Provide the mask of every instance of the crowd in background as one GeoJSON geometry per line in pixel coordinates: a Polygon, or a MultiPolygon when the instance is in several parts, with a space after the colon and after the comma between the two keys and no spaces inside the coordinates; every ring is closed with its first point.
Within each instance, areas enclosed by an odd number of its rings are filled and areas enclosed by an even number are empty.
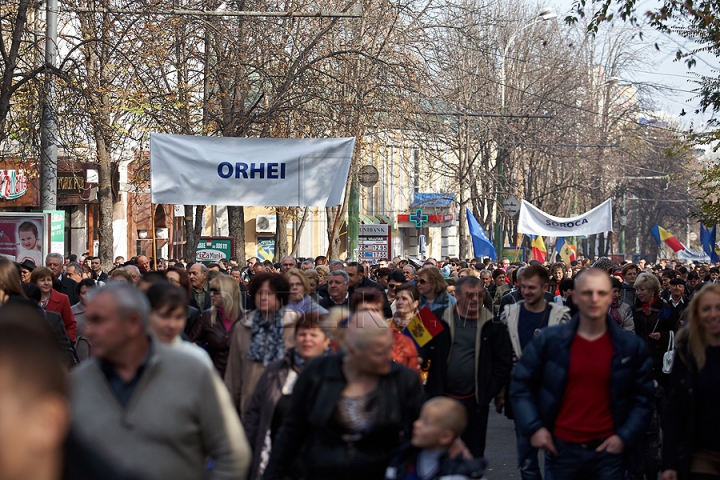
{"type": "MultiPolygon", "coordinates": [[[[714,406],[720,397],[720,293],[718,266],[668,260],[615,264],[606,257],[548,264],[472,259],[380,259],[377,263],[284,257],[277,263],[252,257],[242,266],[233,258],[207,263],[117,257],[112,270],[105,273],[98,257],[49,254],[44,265],[0,259],[1,336],[27,335],[25,352],[9,347],[12,368],[23,362],[33,389],[71,399],[66,412],[55,409],[56,444],[64,446],[66,478],[202,478],[298,479],[437,478],[450,473],[475,478],[483,472],[489,406],[515,420],[521,478],[540,479],[537,450],[546,450],[545,472],[555,478],[609,478],[655,479],[662,472],[663,480],[720,478],[720,445],[713,434],[720,426],[714,406]],[[597,388],[579,383],[572,367],[584,360],[568,345],[607,337],[608,368],[612,391],[600,387],[591,412],[606,409],[607,417],[589,421],[587,428],[604,427],[595,433],[573,431],[573,420],[589,412],[571,409],[578,391],[597,388]],[[33,372],[49,357],[33,362],[26,358],[49,340],[72,375],[71,393],[57,371],[33,372]],[[420,316],[440,326],[422,343],[409,331],[420,316]],[[577,454],[573,465],[595,465],[579,470],[557,460],[559,445],[577,454]],[[619,457],[587,460],[587,446],[619,457]],[[571,338],[564,345],[558,337],[563,330],[571,338]],[[543,389],[557,382],[557,388],[544,396],[543,389]],[[26,320],[37,317],[46,331],[26,320]],[[551,377],[544,370],[557,361],[551,377]]],[[[0,404],[7,374],[0,349],[0,404]]]]}

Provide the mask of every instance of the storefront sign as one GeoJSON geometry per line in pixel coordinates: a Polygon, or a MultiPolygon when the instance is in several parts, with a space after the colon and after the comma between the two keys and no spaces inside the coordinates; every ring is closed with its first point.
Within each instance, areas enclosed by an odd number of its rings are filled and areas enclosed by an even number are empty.
{"type": "Polygon", "coordinates": [[[65,254],[65,212],[61,210],[44,210],[43,212],[50,215],[50,253],[56,253],[65,254]]]}
{"type": "Polygon", "coordinates": [[[0,198],[4,200],[14,200],[24,195],[28,189],[28,181],[24,169],[2,169],[0,172],[0,198]]]}
{"type": "Polygon", "coordinates": [[[196,252],[196,262],[217,262],[223,259],[223,258],[229,260],[234,254],[234,239],[231,237],[201,237],[196,252]]]}
{"type": "Polygon", "coordinates": [[[359,260],[366,260],[375,263],[381,259],[391,259],[392,237],[390,225],[384,224],[373,224],[371,225],[359,225],[358,248],[358,254],[359,260]]]}
{"type": "Polygon", "coordinates": [[[262,261],[268,260],[273,261],[274,259],[275,245],[275,241],[273,237],[257,237],[256,251],[257,257],[262,261]]]}

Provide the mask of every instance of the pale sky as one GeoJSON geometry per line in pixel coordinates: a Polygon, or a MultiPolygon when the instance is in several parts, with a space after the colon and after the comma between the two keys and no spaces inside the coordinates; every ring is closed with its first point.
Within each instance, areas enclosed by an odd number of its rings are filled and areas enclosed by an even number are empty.
{"type": "MultiPolygon", "coordinates": [[[[688,128],[693,124],[696,130],[704,128],[705,124],[712,116],[711,112],[695,114],[695,110],[698,109],[698,101],[692,90],[698,87],[692,81],[697,73],[712,75],[712,70],[720,70],[720,61],[714,56],[705,54],[697,56],[697,65],[690,71],[684,62],[674,60],[676,51],[680,46],[684,50],[692,49],[693,43],[677,35],[663,34],[648,26],[642,26],[641,30],[644,36],[643,41],[654,48],[648,49],[653,67],[630,74],[628,79],[640,84],[645,83],[660,84],[672,89],[666,93],[653,93],[654,102],[657,109],[665,111],[670,117],[678,120],[681,127],[688,128]],[[660,52],[653,47],[655,43],[660,47],[660,52]],[[686,115],[679,116],[684,108],[686,115]]],[[[558,21],[563,21],[564,17],[570,12],[572,5],[572,0],[554,0],[552,4],[559,16],[558,21]]],[[[643,0],[638,3],[637,10],[639,18],[653,6],[659,3],[654,0],[643,0]]],[[[622,24],[622,20],[617,20],[617,24],[622,24]]]]}

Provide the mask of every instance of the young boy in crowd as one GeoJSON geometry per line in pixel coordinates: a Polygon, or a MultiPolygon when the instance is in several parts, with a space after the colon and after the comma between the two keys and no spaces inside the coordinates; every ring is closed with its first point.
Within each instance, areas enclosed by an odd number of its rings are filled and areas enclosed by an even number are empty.
{"type": "Polygon", "coordinates": [[[456,480],[474,478],[482,478],[486,463],[483,457],[470,460],[459,457],[450,459],[448,449],[463,432],[467,424],[467,415],[464,407],[456,400],[445,397],[436,397],[423,404],[419,419],[414,422],[411,442],[399,449],[386,471],[385,480],[438,480],[446,478],[456,480]]]}

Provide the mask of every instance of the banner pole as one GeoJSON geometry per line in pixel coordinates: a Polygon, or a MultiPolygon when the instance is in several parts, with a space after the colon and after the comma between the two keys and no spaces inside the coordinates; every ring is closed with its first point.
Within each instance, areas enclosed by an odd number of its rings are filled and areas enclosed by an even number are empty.
{"type": "Polygon", "coordinates": [[[152,240],[153,258],[154,270],[157,271],[157,255],[156,240],[155,217],[155,209],[152,201],[150,205],[151,209],[151,216],[152,240]]]}
{"type": "Polygon", "coordinates": [[[331,262],[330,255],[332,247],[332,243],[334,239],[337,228],[338,221],[342,210],[342,205],[340,205],[336,208],[338,208],[334,222],[331,237],[329,241],[328,249],[326,255],[326,257],[328,264],[331,262]]]}

